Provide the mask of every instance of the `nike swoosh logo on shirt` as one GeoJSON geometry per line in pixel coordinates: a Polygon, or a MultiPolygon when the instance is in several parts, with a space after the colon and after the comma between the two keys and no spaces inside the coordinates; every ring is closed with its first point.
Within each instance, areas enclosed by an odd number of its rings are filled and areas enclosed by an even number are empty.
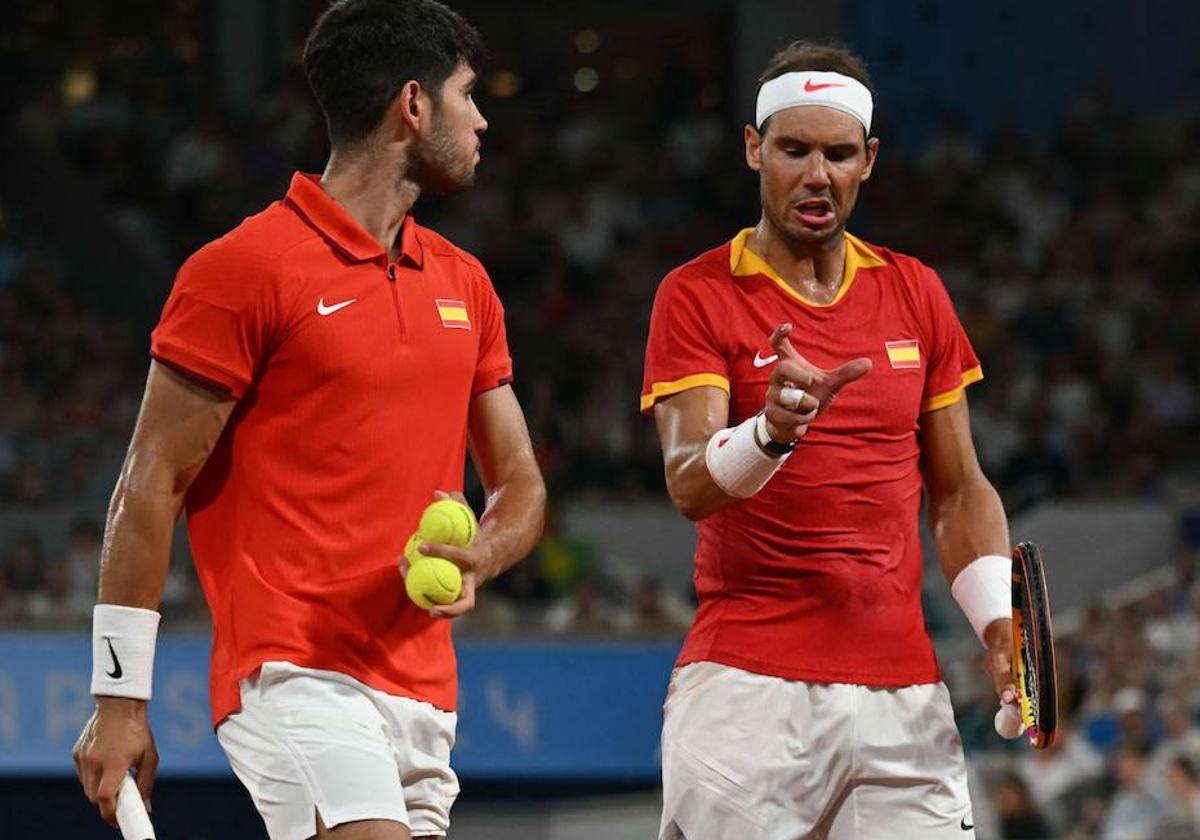
{"type": "Polygon", "coordinates": [[[762,368],[778,360],[778,355],[776,354],[763,358],[757,351],[753,361],[754,368],[762,368]]]}
{"type": "Polygon", "coordinates": [[[120,679],[123,672],[110,640],[106,636],[105,641],[107,642],[109,651],[112,658],[114,670],[106,673],[111,679],[120,679]]]}
{"type": "Polygon", "coordinates": [[[335,304],[327,306],[323,303],[323,298],[318,301],[317,311],[319,315],[324,316],[329,315],[354,303],[358,299],[351,299],[335,304]]]}

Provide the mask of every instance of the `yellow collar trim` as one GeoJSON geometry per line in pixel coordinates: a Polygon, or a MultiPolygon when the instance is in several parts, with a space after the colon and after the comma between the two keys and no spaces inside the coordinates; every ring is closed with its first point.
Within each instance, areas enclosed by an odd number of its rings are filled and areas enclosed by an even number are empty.
{"type": "Polygon", "coordinates": [[[828,303],[821,303],[805,297],[788,284],[766,261],[745,244],[755,228],[747,228],[740,231],[731,241],[730,254],[730,269],[733,276],[764,275],[770,278],[787,294],[796,300],[813,307],[826,307],[835,305],[847,294],[860,268],[871,268],[885,265],[885,261],[865,243],[849,233],[844,233],[846,245],[844,270],[842,282],[833,300],[828,303]]]}

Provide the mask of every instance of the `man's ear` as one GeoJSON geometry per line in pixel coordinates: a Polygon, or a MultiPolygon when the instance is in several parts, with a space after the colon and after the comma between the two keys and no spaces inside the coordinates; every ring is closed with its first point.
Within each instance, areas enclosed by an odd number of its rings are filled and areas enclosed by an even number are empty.
{"type": "Polygon", "coordinates": [[[417,80],[409,80],[401,88],[396,95],[389,110],[389,115],[395,122],[397,129],[402,125],[413,133],[419,133],[423,127],[427,127],[433,103],[427,93],[417,80]]]}
{"type": "Polygon", "coordinates": [[[747,124],[744,128],[745,151],[746,161],[748,165],[752,170],[757,171],[761,170],[761,148],[762,136],[758,130],[751,125],[747,124]]]}
{"type": "Polygon", "coordinates": [[[871,137],[866,142],[866,165],[860,178],[861,183],[868,180],[873,170],[873,167],[878,155],[880,144],[878,137],[871,137]]]}

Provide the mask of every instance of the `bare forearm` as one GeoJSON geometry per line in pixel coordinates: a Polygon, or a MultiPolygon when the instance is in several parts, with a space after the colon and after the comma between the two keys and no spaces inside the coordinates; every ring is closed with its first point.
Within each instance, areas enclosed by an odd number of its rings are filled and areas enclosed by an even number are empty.
{"type": "Polygon", "coordinates": [[[713,480],[706,463],[705,454],[706,444],[681,447],[667,457],[666,470],[669,495],[674,506],[690,521],[699,521],[738,501],[724,492],[713,480]]]}
{"type": "Polygon", "coordinates": [[[495,577],[517,564],[533,547],[543,532],[546,490],[539,471],[534,469],[524,471],[497,486],[488,496],[485,511],[481,518],[478,538],[487,545],[492,562],[487,572],[487,578],[495,577]]]}
{"type": "Polygon", "coordinates": [[[980,474],[977,478],[963,482],[956,491],[941,496],[933,495],[930,500],[929,521],[938,549],[941,566],[946,579],[952,582],[961,570],[978,557],[990,554],[1007,555],[1009,551],[1008,526],[1002,503],[994,487],[980,474]]]}
{"type": "Polygon", "coordinates": [[[157,362],[152,362],[138,422],[108,510],[101,560],[99,602],[154,609],[160,602],[167,571],[173,532],[187,488],[203,466],[215,446],[235,404],[227,395],[217,394],[157,362]]]}
{"type": "Polygon", "coordinates": [[[706,463],[706,449],[712,436],[726,427],[728,420],[728,395],[718,388],[704,387],[683,392],[656,406],[655,419],[662,445],[666,484],[672,504],[689,520],[698,521],[733,503],[736,499],[724,492],[714,481],[706,463]]]}
{"type": "Polygon", "coordinates": [[[101,559],[98,602],[154,609],[159,606],[169,565],[172,537],[182,499],[169,482],[162,479],[144,478],[132,480],[127,471],[122,474],[109,507],[101,559]]]}

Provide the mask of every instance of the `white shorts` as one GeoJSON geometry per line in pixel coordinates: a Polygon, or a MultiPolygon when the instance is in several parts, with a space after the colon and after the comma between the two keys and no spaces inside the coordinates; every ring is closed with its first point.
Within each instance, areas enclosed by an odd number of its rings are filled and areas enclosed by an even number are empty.
{"type": "Polygon", "coordinates": [[[658,840],[952,840],[971,840],[975,837],[963,754],[946,687],[941,683],[886,689],[856,685],[810,683],[760,675],[716,663],[700,662],[675,670],[668,692],[662,741],[664,811],[658,840]]]}
{"type": "Polygon", "coordinates": [[[341,673],[301,668],[285,662],[267,662],[254,677],[240,681],[242,709],[222,722],[216,733],[236,775],[247,788],[272,840],[305,840],[316,834],[316,812],[327,828],[351,821],[377,819],[404,823],[414,837],[444,835],[449,827],[449,811],[459,792],[458,779],[448,764],[455,737],[456,715],[412,699],[385,694],[341,673]]]}

